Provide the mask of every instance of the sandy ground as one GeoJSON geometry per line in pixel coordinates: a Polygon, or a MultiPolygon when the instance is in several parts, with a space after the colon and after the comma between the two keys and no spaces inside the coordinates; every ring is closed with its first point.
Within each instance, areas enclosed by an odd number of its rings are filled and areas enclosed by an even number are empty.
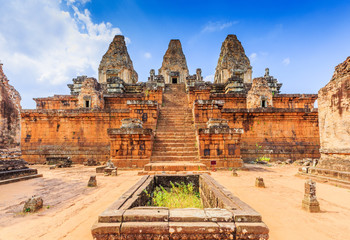
{"type": "Polygon", "coordinates": [[[254,171],[238,171],[238,177],[232,177],[229,172],[216,172],[211,175],[219,182],[242,200],[250,205],[262,215],[264,221],[270,229],[270,240],[337,240],[350,239],[350,190],[334,186],[324,183],[316,183],[316,193],[321,209],[321,213],[309,213],[301,209],[301,204],[304,193],[304,187],[305,179],[296,177],[297,167],[291,166],[263,167],[254,171]],[[255,187],[255,178],[260,176],[264,178],[266,188],[259,188],[255,187]]]}
{"type": "MultiPolygon", "coordinates": [[[[140,178],[135,171],[119,171],[120,175],[116,177],[106,177],[101,174],[97,174],[98,188],[92,188],[86,187],[90,175],[94,175],[96,170],[92,167],[77,166],[72,168],[49,170],[47,166],[35,166],[45,177],[16,183],[0,186],[0,240],[25,239],[91,239],[90,228],[97,219],[98,215],[136,182],[140,178]],[[39,213],[25,214],[21,213],[22,208],[25,200],[35,194],[42,196],[44,200],[44,207],[39,213]]],[[[213,172],[212,176],[223,185],[262,214],[263,220],[270,229],[270,240],[281,240],[298,239],[302,240],[345,239],[350,239],[350,190],[337,187],[322,183],[317,183],[317,194],[321,207],[322,213],[309,213],[302,210],[301,205],[305,180],[294,176],[297,171],[297,167],[285,166],[259,168],[251,171],[238,171],[239,177],[232,177],[230,172],[213,172]],[[255,179],[259,176],[264,177],[266,188],[262,189],[254,187],[255,179]]]]}

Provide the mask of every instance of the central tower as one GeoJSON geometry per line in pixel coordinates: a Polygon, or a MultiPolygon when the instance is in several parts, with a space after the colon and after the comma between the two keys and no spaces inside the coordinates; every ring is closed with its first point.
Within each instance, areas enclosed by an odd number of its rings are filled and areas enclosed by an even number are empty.
{"type": "Polygon", "coordinates": [[[182,48],[180,40],[176,39],[172,39],[169,44],[168,48],[163,58],[162,67],[158,70],[158,74],[163,76],[166,84],[173,84],[184,83],[189,73],[185,56],[182,50],[182,48]]]}

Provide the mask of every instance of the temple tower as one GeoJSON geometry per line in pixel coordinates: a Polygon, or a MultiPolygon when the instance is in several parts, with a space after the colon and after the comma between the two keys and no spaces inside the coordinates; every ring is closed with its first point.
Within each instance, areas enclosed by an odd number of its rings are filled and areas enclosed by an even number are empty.
{"type": "Polygon", "coordinates": [[[163,58],[162,66],[159,70],[159,75],[163,76],[166,84],[172,83],[173,84],[184,83],[189,73],[185,56],[182,50],[182,48],[180,40],[176,39],[172,39],[169,44],[168,48],[163,58]]]}
{"type": "Polygon", "coordinates": [[[234,75],[238,76],[244,80],[244,83],[252,83],[252,68],[249,60],[245,53],[244,49],[240,41],[238,40],[236,35],[228,35],[225,40],[222,44],[221,51],[218,61],[215,74],[214,83],[225,83],[228,79],[234,75]]]}
{"type": "Polygon", "coordinates": [[[136,83],[138,80],[138,75],[134,69],[132,61],[129,56],[125,42],[124,36],[120,35],[116,35],[110,45],[107,51],[102,58],[99,67],[99,83],[105,83],[111,77],[118,77],[126,83],[136,83]]]}

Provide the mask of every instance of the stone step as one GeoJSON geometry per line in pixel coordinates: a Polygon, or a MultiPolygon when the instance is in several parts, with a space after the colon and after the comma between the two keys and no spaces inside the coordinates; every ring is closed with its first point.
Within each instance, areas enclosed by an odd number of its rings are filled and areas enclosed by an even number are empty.
{"type": "Polygon", "coordinates": [[[177,135],[168,136],[160,135],[156,135],[155,140],[161,140],[159,141],[166,140],[178,140],[189,141],[187,142],[192,141],[196,141],[196,138],[194,134],[190,135],[187,135],[179,134],[177,135]]]}
{"type": "Polygon", "coordinates": [[[186,133],[182,133],[180,134],[175,132],[171,133],[167,132],[156,132],[156,136],[172,137],[175,136],[195,136],[195,135],[194,131],[186,133]]]}
{"type": "Polygon", "coordinates": [[[151,159],[151,161],[194,161],[198,160],[198,156],[152,156],[151,159]]]}
{"type": "Polygon", "coordinates": [[[187,163],[181,162],[152,162],[150,163],[145,165],[144,170],[145,171],[172,171],[176,172],[183,171],[206,171],[207,169],[206,165],[202,163],[198,162],[185,162],[187,163]]]}
{"type": "Polygon", "coordinates": [[[195,157],[199,154],[197,152],[193,151],[189,152],[177,151],[166,152],[162,151],[153,151],[152,154],[153,157],[158,156],[164,156],[162,157],[169,156],[191,156],[195,157]]]}
{"type": "Polygon", "coordinates": [[[175,148],[172,146],[167,146],[169,147],[163,146],[158,146],[154,145],[153,147],[153,151],[182,151],[186,152],[187,151],[197,152],[198,150],[199,149],[194,146],[192,147],[175,147],[175,148]]]}
{"type": "Polygon", "coordinates": [[[195,140],[189,140],[173,139],[158,139],[153,143],[158,145],[161,144],[166,144],[166,143],[170,144],[183,143],[191,144],[192,143],[193,145],[195,140]]]}
{"type": "Polygon", "coordinates": [[[192,119],[171,119],[161,118],[159,119],[158,120],[158,125],[160,124],[164,124],[179,125],[183,126],[192,125],[193,123],[192,119]]]}

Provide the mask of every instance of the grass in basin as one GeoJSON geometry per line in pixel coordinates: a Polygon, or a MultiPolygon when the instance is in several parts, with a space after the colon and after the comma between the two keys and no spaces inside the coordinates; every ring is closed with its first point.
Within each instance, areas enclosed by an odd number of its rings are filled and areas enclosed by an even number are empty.
{"type": "Polygon", "coordinates": [[[157,187],[156,188],[151,197],[153,206],[173,208],[204,208],[201,201],[199,192],[195,191],[192,183],[187,184],[183,183],[174,183],[170,182],[171,185],[171,189],[167,191],[166,189],[161,186],[157,187]]]}

